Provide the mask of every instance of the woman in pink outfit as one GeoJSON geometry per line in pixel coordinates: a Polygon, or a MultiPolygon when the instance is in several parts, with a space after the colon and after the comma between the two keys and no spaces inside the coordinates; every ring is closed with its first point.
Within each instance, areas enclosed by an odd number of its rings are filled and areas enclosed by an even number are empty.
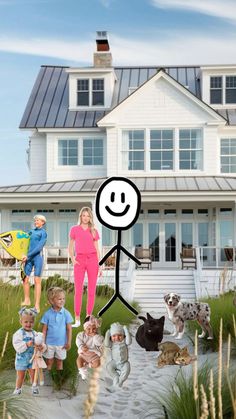
{"type": "Polygon", "coordinates": [[[101,275],[101,269],[98,264],[100,256],[98,245],[99,235],[94,226],[92,210],[88,207],[83,207],[80,212],[79,216],[78,225],[72,227],[70,231],[69,240],[69,254],[74,267],[74,276],[75,292],[74,301],[75,323],[72,327],[80,327],[80,316],[82,301],[84,277],[87,271],[88,282],[87,293],[87,316],[91,315],[93,310],[95,299],[96,287],[98,275],[101,275]]]}

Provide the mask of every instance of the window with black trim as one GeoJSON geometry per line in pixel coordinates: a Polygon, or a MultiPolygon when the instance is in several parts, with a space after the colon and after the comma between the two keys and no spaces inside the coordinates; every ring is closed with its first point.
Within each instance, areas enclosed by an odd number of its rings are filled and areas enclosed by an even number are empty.
{"type": "Polygon", "coordinates": [[[103,78],[95,79],[91,79],[85,78],[87,79],[77,79],[77,106],[86,106],[84,107],[93,106],[104,106],[104,80],[103,78]]]}
{"type": "Polygon", "coordinates": [[[77,82],[77,106],[89,106],[89,79],[78,79],[77,82]]]}
{"type": "Polygon", "coordinates": [[[92,82],[92,105],[95,106],[104,106],[104,79],[93,79],[92,82]]]}
{"type": "Polygon", "coordinates": [[[225,100],[226,104],[232,104],[236,103],[236,76],[226,76],[226,83],[225,100]]]}
{"type": "Polygon", "coordinates": [[[222,76],[213,76],[215,77],[210,77],[210,103],[213,104],[222,104],[222,76]]]}

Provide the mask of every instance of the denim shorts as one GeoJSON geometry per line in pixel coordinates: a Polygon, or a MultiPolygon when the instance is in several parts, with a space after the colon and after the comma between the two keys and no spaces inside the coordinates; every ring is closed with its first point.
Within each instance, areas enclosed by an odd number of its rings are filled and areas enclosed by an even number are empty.
{"type": "Polygon", "coordinates": [[[31,359],[33,355],[33,351],[27,352],[27,351],[20,354],[17,353],[16,355],[15,364],[15,369],[18,370],[25,370],[33,368],[32,367],[32,362],[30,362],[31,359]]]}

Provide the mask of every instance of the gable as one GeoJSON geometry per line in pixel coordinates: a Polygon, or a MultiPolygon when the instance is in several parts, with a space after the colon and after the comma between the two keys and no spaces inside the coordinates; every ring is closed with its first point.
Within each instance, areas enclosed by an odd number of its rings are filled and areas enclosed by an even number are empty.
{"type": "Polygon", "coordinates": [[[225,125],[226,121],[223,117],[218,114],[211,108],[196,97],[190,92],[169,76],[162,70],[154,76],[139,88],[97,123],[99,127],[107,126],[122,125],[136,126],[141,124],[143,126],[159,125],[166,126],[170,125],[193,124],[195,125],[204,123],[215,124],[221,124],[225,125]]]}

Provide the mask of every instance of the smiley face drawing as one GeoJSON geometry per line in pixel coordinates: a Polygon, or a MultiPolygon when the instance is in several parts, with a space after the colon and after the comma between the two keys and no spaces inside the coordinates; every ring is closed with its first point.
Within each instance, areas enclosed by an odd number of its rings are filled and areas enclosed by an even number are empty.
{"type": "Polygon", "coordinates": [[[96,214],[99,221],[108,228],[115,230],[127,230],[135,223],[139,215],[141,204],[141,197],[140,192],[134,183],[129,180],[129,179],[121,177],[111,177],[102,184],[97,193],[96,202],[96,214]]]}
{"type": "Polygon", "coordinates": [[[121,238],[122,230],[127,230],[135,223],[139,215],[141,204],[141,196],[140,192],[134,183],[129,179],[121,177],[111,177],[104,182],[100,187],[97,193],[95,207],[98,220],[105,226],[113,230],[118,230],[117,240],[117,244],[110,249],[106,255],[99,261],[100,267],[112,253],[116,250],[115,283],[113,296],[106,305],[98,313],[100,317],[113,303],[118,298],[133,314],[137,315],[139,313],[121,296],[119,289],[119,268],[121,251],[136,263],[140,265],[140,261],[126,249],[121,244],[121,238]]]}

